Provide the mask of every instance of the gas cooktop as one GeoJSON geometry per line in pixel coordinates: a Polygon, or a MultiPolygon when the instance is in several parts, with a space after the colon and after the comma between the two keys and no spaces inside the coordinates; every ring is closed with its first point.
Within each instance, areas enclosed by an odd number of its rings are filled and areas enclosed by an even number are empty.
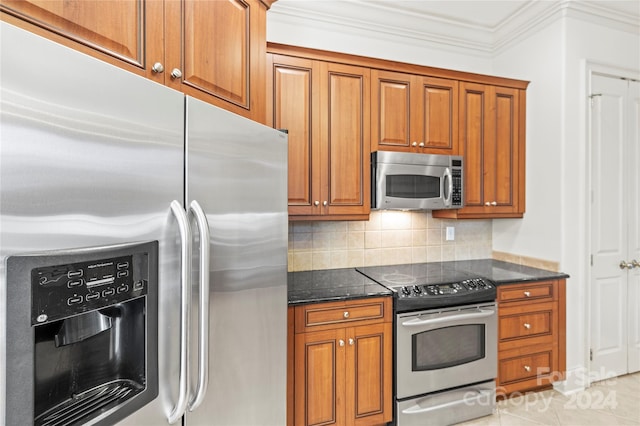
{"type": "Polygon", "coordinates": [[[491,280],[465,271],[458,270],[440,263],[420,263],[415,264],[391,265],[355,268],[358,272],[393,291],[396,298],[396,312],[405,312],[420,309],[459,306],[473,303],[490,302],[494,301],[496,297],[496,286],[491,280]]]}

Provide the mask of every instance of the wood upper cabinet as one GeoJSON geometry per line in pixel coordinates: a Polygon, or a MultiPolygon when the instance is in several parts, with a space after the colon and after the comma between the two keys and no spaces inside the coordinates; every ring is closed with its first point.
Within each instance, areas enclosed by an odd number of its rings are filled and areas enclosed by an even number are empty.
{"type": "Polygon", "coordinates": [[[289,220],[366,219],[370,211],[370,92],[369,69],[284,55],[268,55],[268,74],[267,91],[270,97],[267,106],[267,123],[278,129],[287,129],[289,137],[289,220]]]}
{"type": "Polygon", "coordinates": [[[273,1],[247,0],[115,0],[95,1],[73,0],[1,0],[2,19],[115,65],[200,99],[263,123],[266,94],[264,85],[266,44],[266,10],[273,1]]]}
{"type": "Polygon", "coordinates": [[[443,154],[458,154],[458,81],[375,69],[372,72],[372,151],[380,150],[443,154]]]}
{"type": "Polygon", "coordinates": [[[290,408],[288,425],[334,425],[338,426],[383,425],[390,421],[392,416],[392,335],[391,298],[375,298],[349,302],[322,303],[296,307],[294,316],[295,327],[290,326],[289,333],[295,328],[294,352],[288,356],[294,360],[291,373],[294,377],[289,386],[293,383],[294,389],[289,389],[289,408],[293,404],[293,417],[290,408]]]}
{"type": "Polygon", "coordinates": [[[524,180],[525,164],[524,142],[525,136],[525,103],[526,91],[519,89],[465,82],[460,82],[460,98],[459,121],[460,150],[464,158],[464,191],[465,207],[461,209],[434,211],[432,216],[442,218],[483,218],[522,217],[525,209],[525,184],[524,180]]]}

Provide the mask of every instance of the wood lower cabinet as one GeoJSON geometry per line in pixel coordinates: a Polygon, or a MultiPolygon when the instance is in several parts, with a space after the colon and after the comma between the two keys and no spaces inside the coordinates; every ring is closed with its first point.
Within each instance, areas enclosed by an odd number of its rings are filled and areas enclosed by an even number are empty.
{"type": "Polygon", "coordinates": [[[289,170],[288,187],[290,220],[366,220],[370,212],[370,139],[369,135],[370,119],[370,70],[365,68],[284,55],[268,55],[268,77],[267,91],[270,97],[267,108],[268,124],[275,128],[287,130],[289,143],[289,170]]]}
{"type": "Polygon", "coordinates": [[[261,122],[265,122],[266,11],[274,1],[270,0],[232,0],[226,1],[204,0],[114,0],[96,1],[74,0],[1,0],[2,19],[70,47],[215,105],[261,122]]]}
{"type": "Polygon", "coordinates": [[[454,155],[458,153],[458,81],[438,78],[380,70],[372,70],[372,121],[371,125],[372,143],[372,151],[380,150],[454,155]]]}
{"type": "Polygon", "coordinates": [[[376,298],[353,301],[312,304],[289,309],[290,331],[288,425],[383,425],[390,421],[392,416],[392,302],[390,298],[376,298]]]}
{"type": "Polygon", "coordinates": [[[565,354],[566,350],[566,320],[565,279],[531,283],[502,285],[498,287],[498,309],[499,313],[498,332],[498,374],[497,383],[499,396],[547,386],[555,381],[563,379],[566,368],[565,354]]]}
{"type": "Polygon", "coordinates": [[[460,82],[459,90],[460,96],[459,121],[460,154],[464,156],[464,208],[460,209],[434,211],[433,216],[439,218],[512,218],[523,217],[525,206],[525,90],[521,89],[496,86],[465,82],[460,82]]]}

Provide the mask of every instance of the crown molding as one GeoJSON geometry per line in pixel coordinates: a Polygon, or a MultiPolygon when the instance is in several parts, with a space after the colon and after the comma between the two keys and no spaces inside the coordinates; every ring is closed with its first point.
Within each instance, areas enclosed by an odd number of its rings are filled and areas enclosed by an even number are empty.
{"type": "Polygon", "coordinates": [[[375,39],[397,39],[402,42],[423,45],[430,44],[439,49],[451,49],[476,56],[492,57],[561,18],[568,17],[593,23],[614,29],[640,35],[640,16],[625,14],[597,3],[572,0],[552,1],[529,1],[525,3],[507,18],[493,28],[450,18],[422,13],[418,13],[414,10],[390,6],[389,3],[367,2],[363,0],[342,1],[276,2],[267,15],[270,22],[277,24],[293,24],[335,32],[344,32],[362,35],[375,39]]]}

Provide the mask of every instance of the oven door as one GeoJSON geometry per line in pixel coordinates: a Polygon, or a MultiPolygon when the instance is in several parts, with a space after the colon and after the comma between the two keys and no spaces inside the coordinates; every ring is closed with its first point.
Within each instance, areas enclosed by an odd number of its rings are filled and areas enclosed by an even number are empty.
{"type": "Polygon", "coordinates": [[[494,379],[497,373],[497,316],[495,303],[397,314],[396,318],[397,352],[397,398],[399,399],[494,379]]]}

